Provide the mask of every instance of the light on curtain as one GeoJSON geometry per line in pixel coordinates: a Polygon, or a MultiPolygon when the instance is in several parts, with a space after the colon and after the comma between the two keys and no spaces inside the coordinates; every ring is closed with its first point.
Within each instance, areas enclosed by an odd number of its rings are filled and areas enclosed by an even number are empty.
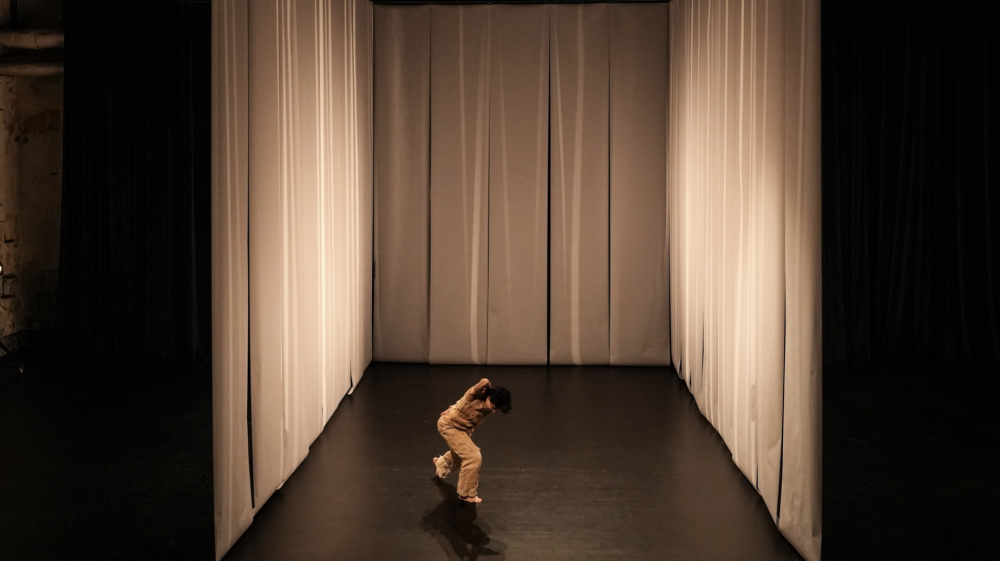
{"type": "Polygon", "coordinates": [[[365,171],[370,167],[370,4],[364,0],[219,2],[214,7],[214,87],[213,276],[214,282],[213,367],[216,473],[216,553],[220,558],[251,522],[253,514],[295,470],[345,394],[356,384],[370,360],[371,175],[365,171]]]}
{"type": "Polygon", "coordinates": [[[377,361],[492,364],[669,364],[669,308],[666,275],[666,151],[667,5],[592,4],[540,6],[487,5],[375,6],[375,130],[376,252],[374,353],[377,361]]]}
{"type": "Polygon", "coordinates": [[[491,10],[491,35],[489,192],[488,358],[489,364],[545,364],[547,359],[548,250],[545,233],[548,227],[548,207],[549,33],[548,11],[535,6],[513,5],[492,5],[491,10]]]}
{"type": "Polygon", "coordinates": [[[431,6],[431,51],[430,228],[429,362],[436,363],[485,364],[487,354],[488,226],[490,30],[490,8],[484,4],[457,7],[431,6]]]}
{"type": "Polygon", "coordinates": [[[808,560],[820,558],[821,412],[819,1],[711,1],[677,0],[671,3],[669,196],[670,262],[673,362],[705,414],[725,440],[737,465],[758,490],[781,531],[808,560]]]}
{"type": "Polygon", "coordinates": [[[248,455],[249,444],[247,422],[249,323],[248,266],[246,241],[248,234],[247,49],[247,0],[222,0],[212,4],[212,119],[212,322],[213,464],[216,552],[218,558],[227,551],[253,520],[248,455]]]}
{"type": "Polygon", "coordinates": [[[375,5],[374,10],[374,50],[375,70],[373,98],[375,213],[373,317],[373,359],[406,362],[427,362],[429,350],[428,319],[430,251],[430,168],[430,6],[405,6],[375,5]]]}
{"type": "Polygon", "coordinates": [[[670,365],[670,340],[666,176],[667,178],[668,10],[664,3],[610,5],[610,187],[610,303],[610,364],[615,365],[670,365]]]}

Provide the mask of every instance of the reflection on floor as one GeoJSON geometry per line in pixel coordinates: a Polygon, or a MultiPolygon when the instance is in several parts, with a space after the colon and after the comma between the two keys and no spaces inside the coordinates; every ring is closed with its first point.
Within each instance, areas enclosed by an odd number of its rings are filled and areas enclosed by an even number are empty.
{"type": "Polygon", "coordinates": [[[298,470],[258,513],[254,523],[225,559],[229,561],[295,559],[399,560],[492,559],[500,560],[725,559],[783,560],[800,558],[777,531],[759,495],[732,462],[723,441],[702,416],[673,370],[665,368],[476,367],[375,364],[369,369],[353,396],[346,398],[298,470]],[[430,459],[445,450],[435,427],[438,414],[483,376],[512,390],[513,410],[510,415],[493,414],[476,430],[473,438],[485,457],[479,491],[485,502],[475,506],[459,502],[454,489],[457,473],[439,482],[430,459]]]}

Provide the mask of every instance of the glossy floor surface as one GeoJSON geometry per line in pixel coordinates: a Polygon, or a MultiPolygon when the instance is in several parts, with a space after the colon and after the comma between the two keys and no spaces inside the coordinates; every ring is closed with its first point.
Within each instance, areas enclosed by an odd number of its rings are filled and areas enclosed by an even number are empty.
{"type": "Polygon", "coordinates": [[[732,462],[728,451],[672,369],[584,367],[580,368],[433,366],[374,364],[351,397],[346,397],[298,470],[258,513],[253,524],[227,556],[227,561],[313,559],[438,561],[463,559],[556,560],[670,559],[675,560],[783,560],[800,558],[776,529],[759,495],[732,462]],[[457,501],[455,473],[443,482],[434,477],[431,457],[446,451],[435,425],[438,414],[483,376],[512,390],[513,408],[511,415],[493,414],[473,434],[484,456],[479,493],[485,502],[475,506],[457,501]]]}
{"type": "MultiPolygon", "coordinates": [[[[445,560],[466,559],[795,559],[795,554],[776,531],[757,497],[672,371],[651,369],[544,369],[394,366],[376,364],[341,406],[299,470],[266,505],[229,559],[445,560]],[[433,426],[437,414],[483,374],[514,390],[514,413],[487,419],[474,436],[484,453],[481,505],[471,508],[454,500],[455,474],[439,487],[432,478],[430,457],[445,450],[433,426]]],[[[211,375],[208,365],[86,364],[28,356],[24,375],[8,356],[0,357],[0,560],[213,560],[211,375]]],[[[995,473],[1000,451],[1000,385],[995,369],[976,367],[880,367],[862,369],[824,368],[824,498],[823,557],[824,561],[1000,559],[1000,480],[995,473]]]]}

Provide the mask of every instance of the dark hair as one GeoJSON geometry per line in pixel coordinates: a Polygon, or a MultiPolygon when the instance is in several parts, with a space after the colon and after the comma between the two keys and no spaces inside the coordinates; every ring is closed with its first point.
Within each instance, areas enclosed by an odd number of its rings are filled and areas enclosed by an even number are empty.
{"type": "Polygon", "coordinates": [[[497,386],[493,387],[488,387],[484,389],[484,395],[483,399],[490,398],[495,407],[505,414],[509,414],[512,408],[511,399],[511,395],[509,391],[502,387],[497,386]]]}

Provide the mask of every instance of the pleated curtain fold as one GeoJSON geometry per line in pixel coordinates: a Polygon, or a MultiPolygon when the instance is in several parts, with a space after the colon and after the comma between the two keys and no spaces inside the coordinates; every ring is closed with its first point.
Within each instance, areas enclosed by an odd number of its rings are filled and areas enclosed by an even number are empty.
{"type": "Polygon", "coordinates": [[[217,558],[221,558],[251,522],[254,514],[297,468],[346,393],[356,385],[371,359],[372,176],[371,171],[371,3],[361,0],[251,2],[233,0],[213,4],[213,119],[213,375],[217,558]]]}
{"type": "Polygon", "coordinates": [[[726,442],[738,467],[757,488],[780,530],[807,560],[819,560],[821,541],[821,399],[819,2],[815,0],[710,1],[676,0],[670,4],[670,121],[668,173],[671,313],[673,363],[704,413],[726,442]]]}
{"type": "Polygon", "coordinates": [[[496,5],[491,7],[490,123],[489,128],[488,302],[487,339],[489,364],[545,364],[547,359],[548,299],[548,163],[547,152],[549,140],[549,11],[526,5],[496,5]]]}
{"type": "Polygon", "coordinates": [[[670,364],[666,236],[666,119],[667,5],[580,5],[544,6],[490,5],[375,6],[375,150],[376,232],[374,357],[386,361],[482,364],[627,364],[666,365],[670,364]]]}
{"type": "Polygon", "coordinates": [[[486,364],[487,334],[489,159],[490,8],[484,4],[452,8],[431,6],[430,147],[430,269],[428,358],[431,363],[486,364]]]}

